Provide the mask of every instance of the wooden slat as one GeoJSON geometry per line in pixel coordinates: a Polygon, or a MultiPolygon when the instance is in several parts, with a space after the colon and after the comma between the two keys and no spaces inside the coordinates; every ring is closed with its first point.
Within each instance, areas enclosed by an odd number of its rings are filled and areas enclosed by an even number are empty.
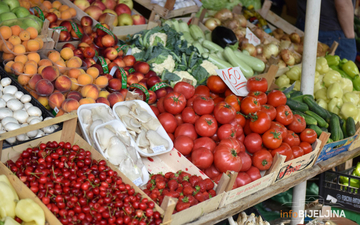
{"type": "Polygon", "coordinates": [[[207,214],[195,221],[187,224],[190,225],[214,224],[227,218],[246,209],[266,200],[278,194],[286,191],[302,182],[303,182],[340,164],[348,160],[360,155],[360,148],[357,148],[356,150],[344,152],[334,157],[315,165],[311,168],[301,173],[296,174],[275,184],[270,187],[259,192],[253,194],[244,198],[240,201],[235,202],[227,205],[226,206],[215,211],[207,214]]]}
{"type": "Polygon", "coordinates": [[[304,36],[304,32],[294,26],[271,11],[269,11],[266,16],[265,19],[277,27],[282,29],[285,33],[290,34],[294,32],[299,34],[301,37],[304,36]]]}

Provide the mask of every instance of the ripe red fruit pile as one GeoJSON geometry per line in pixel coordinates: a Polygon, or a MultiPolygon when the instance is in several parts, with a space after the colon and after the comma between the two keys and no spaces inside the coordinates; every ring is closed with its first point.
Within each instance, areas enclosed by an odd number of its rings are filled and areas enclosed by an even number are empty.
{"type": "Polygon", "coordinates": [[[313,129],[306,129],[306,122],[301,116],[293,114],[290,108],[286,105],[287,99],[284,93],[278,90],[274,90],[266,94],[268,84],[266,79],[254,77],[249,79],[247,83],[248,95],[244,98],[235,96],[218,76],[210,76],[207,81],[207,85],[201,85],[196,88],[185,82],[179,82],[174,87],[174,91],[159,99],[157,106],[152,108],[162,125],[174,142],[174,147],[178,150],[217,183],[222,174],[228,170],[239,173],[234,187],[239,187],[249,183],[261,177],[260,170],[268,170],[272,164],[273,158],[276,153],[286,156],[286,161],[299,157],[312,151],[311,144],[315,142],[317,135],[313,129]]]}
{"type": "Polygon", "coordinates": [[[36,194],[55,216],[59,219],[62,224],[81,224],[85,225],[96,224],[104,225],[109,224],[138,224],[145,225],[150,224],[154,225],[162,223],[162,219],[159,212],[154,211],[155,203],[146,198],[142,198],[141,194],[136,192],[129,184],[125,184],[117,173],[108,167],[105,160],[98,161],[91,159],[91,151],[86,151],[77,145],[72,145],[68,143],[52,141],[54,142],[42,143],[39,147],[29,148],[22,152],[18,160],[14,162],[11,160],[7,161],[7,166],[36,194]]]}
{"type": "Polygon", "coordinates": [[[173,197],[178,199],[178,201],[174,213],[184,210],[190,207],[206,200],[217,195],[214,189],[214,183],[208,178],[203,180],[200,176],[192,175],[186,172],[180,171],[175,173],[168,171],[165,175],[159,174],[154,174],[148,182],[144,191],[147,195],[157,203],[158,203],[160,206],[165,196],[173,197]]]}

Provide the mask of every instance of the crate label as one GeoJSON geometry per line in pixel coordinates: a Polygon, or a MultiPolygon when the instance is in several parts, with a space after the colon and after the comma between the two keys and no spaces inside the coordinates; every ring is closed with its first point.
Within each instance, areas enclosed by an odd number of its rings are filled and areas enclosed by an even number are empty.
{"type": "Polygon", "coordinates": [[[103,26],[103,25],[99,23],[94,27],[101,30],[110,35],[115,39],[113,40],[116,40],[116,36],[108,29],[103,26]]]}
{"type": "Polygon", "coordinates": [[[58,26],[58,27],[49,28],[51,29],[63,31],[68,31],[66,27],[62,26],[58,26]]]}
{"type": "Polygon", "coordinates": [[[153,153],[157,153],[161,152],[166,151],[166,148],[162,145],[158,146],[156,146],[151,149],[155,152],[153,153]]]}
{"type": "Polygon", "coordinates": [[[162,88],[168,87],[169,85],[163,82],[161,82],[154,85],[154,86],[149,89],[150,90],[155,92],[156,91],[162,88]]]}
{"type": "Polygon", "coordinates": [[[109,72],[108,66],[105,60],[102,56],[99,56],[98,58],[100,61],[101,65],[103,69],[104,74],[110,73],[109,72]]]}
{"type": "Polygon", "coordinates": [[[261,45],[261,42],[259,38],[247,27],[246,30],[246,36],[245,36],[248,40],[249,43],[254,45],[255,46],[259,45],[260,43],[261,45]]]}
{"type": "Polygon", "coordinates": [[[246,85],[247,84],[247,80],[243,74],[239,67],[229,67],[231,68],[223,69],[215,69],[215,70],[219,76],[231,90],[235,95],[240,96],[247,96],[249,92],[248,91],[246,85]]]}
{"type": "Polygon", "coordinates": [[[136,71],[135,70],[134,68],[130,68],[128,71],[130,74],[136,71]]]}
{"type": "Polygon", "coordinates": [[[83,35],[79,29],[77,24],[72,21],[70,21],[72,27],[74,31],[78,37],[80,39],[81,39],[83,35]]]}
{"type": "Polygon", "coordinates": [[[143,182],[141,177],[138,178],[133,181],[132,182],[137,186],[141,185],[143,182]]]}
{"type": "Polygon", "coordinates": [[[38,6],[33,7],[31,8],[33,13],[34,13],[35,10],[38,14],[41,20],[44,21],[45,19],[44,13],[42,11],[38,6]]]}

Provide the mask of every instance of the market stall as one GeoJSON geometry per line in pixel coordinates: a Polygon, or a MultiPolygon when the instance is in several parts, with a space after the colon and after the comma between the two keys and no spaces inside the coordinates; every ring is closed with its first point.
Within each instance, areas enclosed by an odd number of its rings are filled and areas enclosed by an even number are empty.
{"type": "MultiPolygon", "coordinates": [[[[324,189],[319,193],[328,199],[329,190],[356,197],[360,182],[360,167],[352,167],[348,161],[360,155],[359,141],[360,123],[360,73],[354,62],[342,59],[334,54],[338,43],[329,46],[317,41],[320,1],[309,1],[305,33],[296,28],[269,10],[271,3],[266,0],[262,8],[222,2],[212,5],[211,1],[186,1],[104,0],[16,1],[0,2],[0,51],[2,61],[0,71],[0,188],[0,224],[213,224],[229,219],[230,224],[270,224],[263,218],[243,211],[295,186],[293,212],[304,211],[305,188],[307,180],[347,162],[346,171],[336,171],[338,175],[323,175],[324,189]],[[22,206],[22,201],[32,204],[33,215],[22,206]],[[142,7],[150,11],[150,16],[142,16],[142,7]],[[239,213],[237,221],[229,218],[239,213]]],[[[292,224],[304,223],[303,217],[292,218],[292,224]]],[[[354,211],[359,209],[355,206],[349,207],[354,211]]]]}

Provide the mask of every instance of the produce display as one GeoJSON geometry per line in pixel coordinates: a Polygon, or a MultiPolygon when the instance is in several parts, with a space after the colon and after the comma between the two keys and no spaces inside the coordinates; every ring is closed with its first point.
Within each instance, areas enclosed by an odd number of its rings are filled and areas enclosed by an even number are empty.
{"type": "MultiPolygon", "coordinates": [[[[196,3],[192,0],[180,0],[176,1],[173,8],[174,10],[183,8],[196,5],[196,3]]],[[[151,3],[158,4],[160,6],[164,7],[166,2],[168,1],[166,0],[151,0],[151,3]]]]}
{"type": "Polygon", "coordinates": [[[67,20],[73,18],[77,15],[77,13],[75,9],[70,7],[67,5],[63,4],[59,1],[52,1],[54,2],[48,1],[29,1],[31,2],[33,6],[37,6],[39,8],[35,9],[31,9],[30,11],[32,11],[36,16],[41,18],[43,17],[47,19],[49,18],[56,21],[59,20],[67,20]]]}
{"type": "Polygon", "coordinates": [[[0,217],[0,224],[5,225],[13,225],[28,224],[41,225],[45,224],[45,217],[44,212],[40,206],[35,202],[31,199],[28,198],[19,200],[19,198],[15,190],[8,179],[5,175],[0,175],[0,208],[1,212],[0,217]]]}
{"type": "MultiPolygon", "coordinates": [[[[360,188],[360,180],[358,179],[351,178],[343,176],[340,176],[339,179],[340,184],[344,186],[346,186],[342,188],[346,190],[347,185],[348,186],[356,188],[360,188]]],[[[352,169],[351,175],[356,177],[360,177],[360,163],[358,163],[354,169],[352,169]]],[[[357,194],[357,189],[356,192],[357,194]]]]}

